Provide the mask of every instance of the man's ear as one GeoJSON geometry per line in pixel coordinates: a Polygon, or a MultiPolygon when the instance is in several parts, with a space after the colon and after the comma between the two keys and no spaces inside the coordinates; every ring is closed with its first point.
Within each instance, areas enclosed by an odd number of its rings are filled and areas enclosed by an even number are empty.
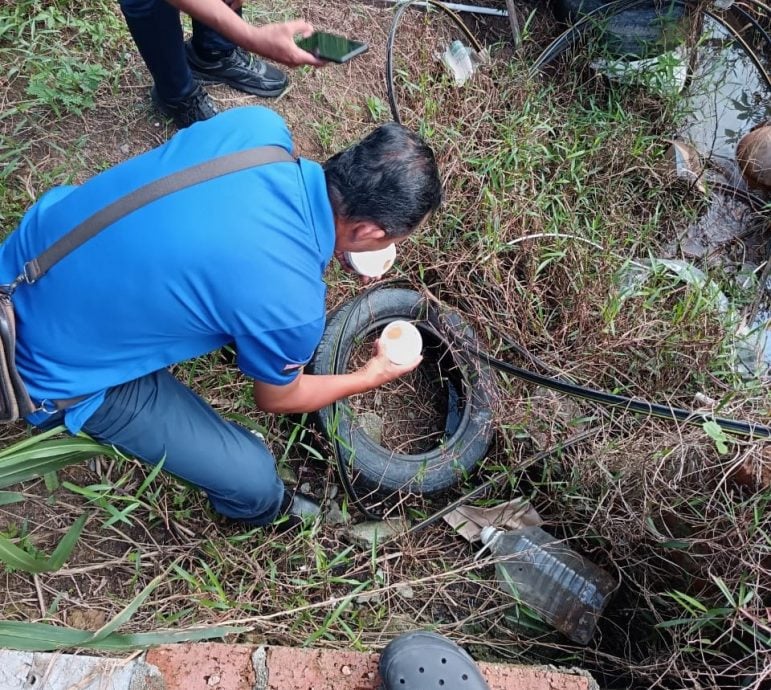
{"type": "Polygon", "coordinates": [[[386,236],[386,232],[376,224],[366,221],[357,222],[354,228],[354,239],[362,241],[371,240],[373,239],[378,240],[383,238],[386,236]]]}

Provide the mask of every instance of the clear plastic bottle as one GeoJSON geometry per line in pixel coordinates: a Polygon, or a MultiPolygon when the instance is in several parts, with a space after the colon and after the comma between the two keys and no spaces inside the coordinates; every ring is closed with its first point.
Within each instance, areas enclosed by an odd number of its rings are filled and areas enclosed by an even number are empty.
{"type": "Polygon", "coordinates": [[[577,553],[568,548],[556,538],[538,527],[529,526],[505,532],[492,526],[482,529],[482,540],[492,554],[503,558],[495,564],[500,585],[538,613],[547,622],[577,643],[587,644],[593,635],[597,621],[618,584],[612,576],[577,553]]]}

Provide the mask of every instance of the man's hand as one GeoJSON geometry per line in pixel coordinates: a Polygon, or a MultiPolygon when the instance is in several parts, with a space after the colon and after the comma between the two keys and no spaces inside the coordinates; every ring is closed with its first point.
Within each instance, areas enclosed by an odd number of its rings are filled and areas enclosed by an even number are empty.
{"type": "Polygon", "coordinates": [[[310,36],[313,32],[313,26],[302,20],[298,20],[256,27],[243,20],[234,10],[241,6],[243,0],[233,0],[229,4],[218,0],[166,0],[172,5],[211,28],[242,48],[291,67],[302,65],[323,66],[326,62],[299,48],[295,43],[295,35],[310,36]]]}
{"type": "Polygon", "coordinates": [[[317,67],[325,66],[326,62],[303,50],[296,45],[294,36],[299,35],[305,37],[310,36],[314,30],[311,24],[302,20],[295,20],[283,23],[252,27],[248,40],[241,45],[246,49],[290,67],[296,67],[302,65],[309,65],[317,67]]]}
{"type": "Polygon", "coordinates": [[[375,353],[371,359],[358,371],[367,380],[371,382],[371,388],[377,387],[406,374],[418,367],[423,359],[422,355],[417,358],[413,361],[404,365],[397,365],[391,362],[383,351],[379,340],[376,340],[374,347],[375,353]]]}

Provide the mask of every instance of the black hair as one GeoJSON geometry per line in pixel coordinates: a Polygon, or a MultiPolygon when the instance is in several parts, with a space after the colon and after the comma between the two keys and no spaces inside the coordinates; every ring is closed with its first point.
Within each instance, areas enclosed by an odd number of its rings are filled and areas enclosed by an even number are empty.
{"type": "Polygon", "coordinates": [[[348,220],[373,222],[383,229],[389,237],[399,237],[411,233],[427,214],[437,209],[441,202],[441,182],[433,151],[419,136],[400,124],[393,122],[379,126],[362,140],[330,158],[323,166],[329,195],[335,214],[348,220]]]}

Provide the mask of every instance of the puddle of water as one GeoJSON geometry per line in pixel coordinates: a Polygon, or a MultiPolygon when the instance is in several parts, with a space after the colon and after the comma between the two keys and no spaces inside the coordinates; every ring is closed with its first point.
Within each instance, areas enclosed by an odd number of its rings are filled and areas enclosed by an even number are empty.
{"type": "Polygon", "coordinates": [[[735,178],[731,183],[740,183],[735,158],[736,146],[741,137],[757,124],[771,118],[771,89],[765,82],[760,72],[744,50],[735,43],[730,33],[711,18],[705,17],[704,31],[701,42],[696,51],[691,81],[686,99],[686,106],[690,114],[681,135],[690,142],[703,156],[709,156],[735,178]]]}

